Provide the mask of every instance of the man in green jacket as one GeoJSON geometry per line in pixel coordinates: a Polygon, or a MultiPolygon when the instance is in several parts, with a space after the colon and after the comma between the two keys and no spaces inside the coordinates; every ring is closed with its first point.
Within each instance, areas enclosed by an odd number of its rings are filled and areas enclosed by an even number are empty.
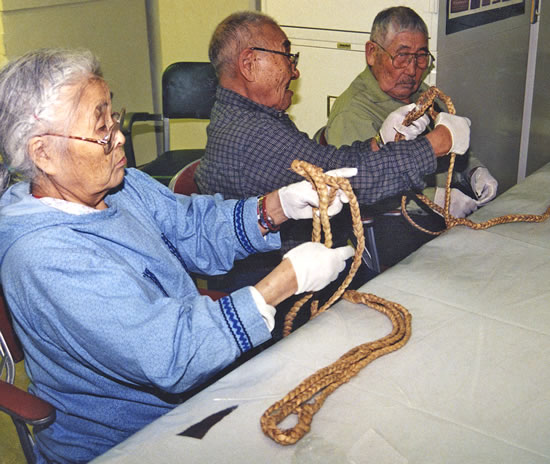
{"type": "MultiPolygon", "coordinates": [[[[412,108],[420,95],[429,88],[421,82],[435,61],[428,48],[428,29],[421,17],[412,9],[405,7],[391,7],[380,12],[375,18],[371,31],[371,39],[365,45],[367,67],[355,79],[348,88],[334,103],[327,124],[316,136],[318,141],[335,146],[350,145],[355,141],[376,137],[384,121],[390,113],[406,104],[412,108]]],[[[370,207],[368,212],[374,216],[374,229],[382,266],[391,266],[434,237],[414,228],[402,216],[386,213],[398,209],[400,200],[396,198],[370,207]]],[[[464,217],[496,197],[498,182],[476,157],[469,153],[456,162],[454,174],[450,213],[458,217],[464,217]]],[[[441,159],[436,174],[426,179],[429,187],[423,192],[443,207],[448,164],[448,159],[441,159]]],[[[432,230],[444,227],[441,217],[410,204],[410,213],[415,221],[432,230]]],[[[395,121],[396,126],[403,121],[395,121]]]]}

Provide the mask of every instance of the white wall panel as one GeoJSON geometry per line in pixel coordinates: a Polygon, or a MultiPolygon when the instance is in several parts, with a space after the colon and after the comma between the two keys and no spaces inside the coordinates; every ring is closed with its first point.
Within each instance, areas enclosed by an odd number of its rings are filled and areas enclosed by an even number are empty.
{"type": "Polygon", "coordinates": [[[348,87],[352,79],[365,68],[364,45],[369,35],[365,33],[346,33],[334,31],[289,28],[283,27],[292,43],[292,52],[300,52],[299,70],[301,74],[300,78],[291,84],[291,88],[294,92],[293,103],[288,111],[291,117],[297,125],[299,129],[306,132],[312,137],[320,127],[325,125],[327,118],[327,106],[348,87]],[[338,48],[339,44],[349,45],[349,49],[338,48]]]}
{"type": "MultiPolygon", "coordinates": [[[[439,17],[439,45],[437,65],[437,86],[452,98],[458,113],[469,117],[472,121],[471,134],[471,149],[499,181],[499,193],[516,184],[521,135],[529,36],[528,4],[524,14],[447,35],[445,31],[445,13],[439,17]]],[[[446,0],[440,0],[441,11],[445,11],[446,0]]]]}
{"type": "MultiPolygon", "coordinates": [[[[327,104],[342,93],[365,66],[364,44],[370,38],[370,29],[376,14],[384,8],[406,4],[414,9],[421,15],[427,24],[430,35],[429,45],[432,52],[437,59],[437,0],[368,0],[349,0],[322,2],[311,0],[262,0],[262,10],[277,20],[291,41],[293,52],[300,52],[299,70],[302,76],[290,86],[295,92],[293,103],[288,112],[300,129],[313,136],[318,129],[326,124],[327,116],[327,104]]],[[[435,83],[435,72],[429,76],[428,83],[435,83]]]]}
{"type": "Polygon", "coordinates": [[[527,175],[533,172],[540,167],[550,161],[550,2],[544,0],[544,5],[541,9],[541,14],[539,18],[539,30],[533,99],[533,109],[531,119],[531,127],[528,151],[527,175]]]}

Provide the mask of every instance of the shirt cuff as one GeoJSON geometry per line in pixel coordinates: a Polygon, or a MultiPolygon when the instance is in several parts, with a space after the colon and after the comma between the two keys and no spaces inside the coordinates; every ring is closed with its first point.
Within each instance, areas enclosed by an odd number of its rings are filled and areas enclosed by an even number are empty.
{"type": "Polygon", "coordinates": [[[275,319],[276,310],[274,306],[268,305],[263,297],[259,291],[255,287],[249,286],[254,301],[267,327],[270,332],[272,331],[275,325],[275,319]]]}

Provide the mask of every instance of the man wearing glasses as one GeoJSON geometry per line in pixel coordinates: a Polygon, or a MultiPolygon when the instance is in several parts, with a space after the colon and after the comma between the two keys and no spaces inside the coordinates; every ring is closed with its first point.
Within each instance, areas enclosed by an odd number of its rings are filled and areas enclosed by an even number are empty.
{"type": "MultiPolygon", "coordinates": [[[[286,112],[291,103],[293,92],[289,88],[290,83],[300,76],[297,66],[298,54],[291,53],[291,44],[284,32],[271,17],[255,12],[237,12],[224,19],[216,28],[209,44],[209,56],[218,76],[219,83],[207,133],[208,137],[206,150],[194,178],[202,194],[222,193],[225,198],[241,198],[262,194],[301,179],[290,167],[293,160],[300,159],[321,167],[326,171],[346,167],[356,167],[359,173],[350,180],[360,203],[368,204],[424,184],[424,176],[435,171],[437,157],[443,156],[452,151],[465,152],[469,144],[469,121],[463,117],[446,114],[449,118],[424,137],[379,147],[374,140],[360,142],[351,147],[336,148],[331,146],[321,146],[296,127],[286,112]]],[[[299,242],[311,239],[311,221],[297,221],[291,226],[281,227],[282,252],[299,242]]],[[[333,236],[345,242],[352,230],[342,226],[342,234],[333,232],[333,236]]],[[[261,263],[245,266],[258,271],[269,264],[265,264],[267,257],[263,254],[261,263]]],[[[387,126],[388,138],[395,137],[395,128],[391,124],[387,126]]],[[[414,138],[424,130],[424,126],[410,136],[414,138]]],[[[281,259],[280,255],[272,258],[276,261],[281,259]]]]}
{"type": "MultiPolygon", "coordinates": [[[[428,29],[421,17],[408,7],[392,7],[382,11],[375,17],[371,31],[371,39],[365,45],[367,67],[355,79],[344,93],[338,97],[332,108],[326,127],[317,134],[318,141],[339,147],[343,145],[350,145],[355,141],[375,137],[390,114],[404,105],[416,102],[418,98],[428,87],[421,82],[435,61],[428,48],[428,29]]],[[[374,227],[380,260],[383,266],[391,266],[424,243],[434,237],[412,227],[402,216],[394,211],[399,208],[400,198],[379,203],[369,209],[375,217],[374,227]],[[393,213],[381,215],[382,211],[393,213]]],[[[464,217],[496,197],[498,183],[478,159],[469,154],[456,159],[454,185],[451,195],[451,214],[458,217],[464,217]]],[[[442,207],[444,202],[444,190],[448,166],[448,158],[438,158],[437,174],[426,179],[428,184],[437,187],[423,191],[442,207]]],[[[439,216],[423,213],[418,207],[409,212],[415,215],[414,220],[430,230],[442,229],[445,225],[439,216]]]]}
{"type": "MultiPolygon", "coordinates": [[[[273,19],[257,12],[247,11],[232,14],[218,25],[210,42],[209,56],[218,76],[219,84],[209,126],[206,151],[195,176],[201,193],[221,193],[230,199],[260,194],[301,178],[289,169],[294,158],[304,160],[328,170],[349,166],[358,168],[358,174],[350,180],[360,202],[368,204],[422,184],[424,176],[434,171],[437,157],[447,155],[451,148],[466,151],[469,144],[469,122],[464,118],[447,114],[448,118],[424,137],[380,147],[372,140],[338,150],[333,147],[322,147],[295,126],[285,111],[290,106],[293,93],[289,88],[291,82],[300,76],[297,66],[298,54],[291,53],[291,45],[285,34],[273,19]],[[372,155],[379,149],[385,157],[383,163],[378,155],[372,155]]],[[[389,137],[396,134],[392,123],[388,129],[389,137]]],[[[409,137],[415,138],[418,132],[409,137]]]]}

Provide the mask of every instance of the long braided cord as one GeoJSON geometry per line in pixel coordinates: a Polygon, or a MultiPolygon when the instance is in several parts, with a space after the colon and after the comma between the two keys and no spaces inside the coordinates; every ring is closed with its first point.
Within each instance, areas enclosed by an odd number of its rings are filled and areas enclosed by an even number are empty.
{"type": "MultiPolygon", "coordinates": [[[[411,336],[411,315],[403,306],[371,294],[346,289],[353,278],[361,262],[361,258],[364,248],[364,236],[358,203],[348,179],[324,175],[321,169],[302,161],[295,160],[292,164],[292,169],[310,181],[319,194],[320,204],[319,208],[314,210],[312,240],[320,243],[322,231],[324,234],[326,247],[332,247],[332,237],[327,210],[337,189],[341,189],[348,196],[357,246],[349,274],[335,293],[322,307],[318,309],[318,300],[311,303],[311,319],[330,307],[340,296],[351,302],[364,304],[386,315],[392,323],[392,331],[381,339],[360,345],[350,350],[333,363],[319,370],[304,380],[280,400],[272,405],[265,411],[260,420],[263,432],[279,444],[286,445],[294,444],[309,432],[314,415],[321,407],[328,396],[340,386],[351,379],[363,368],[377,358],[401,348],[411,336]],[[290,415],[296,415],[296,423],[293,427],[282,429],[277,426],[290,415]]],[[[456,218],[450,214],[451,183],[456,154],[451,152],[447,181],[444,207],[442,208],[423,195],[417,193],[417,197],[444,217],[447,230],[457,225],[464,225],[477,230],[484,229],[500,224],[515,222],[542,222],[550,217],[550,205],[542,215],[521,214],[507,215],[492,219],[482,223],[477,223],[465,218],[456,218]]],[[[433,107],[434,99],[438,97],[445,103],[450,114],[455,114],[455,108],[449,97],[435,87],[431,87],[419,97],[416,108],[407,115],[402,124],[408,125],[427,111],[434,120],[437,115],[433,107]]],[[[301,307],[311,298],[313,294],[308,294],[295,304],[285,318],[283,335],[287,336],[291,332],[294,319],[301,307]]],[[[407,196],[403,195],[401,204],[403,214],[412,225],[429,234],[438,235],[444,231],[435,232],[422,228],[411,219],[406,210],[407,196]]],[[[403,139],[397,135],[395,141],[403,139]]]]}
{"type": "MultiPolygon", "coordinates": [[[[308,377],[282,399],[271,406],[265,411],[260,420],[263,432],[279,444],[287,445],[295,443],[309,431],[314,414],[319,410],[328,396],[341,385],[348,381],[364,367],[375,359],[400,348],[407,342],[411,334],[411,315],[404,307],[374,295],[350,290],[345,290],[353,278],[360,264],[364,247],[364,235],[358,203],[347,178],[326,176],[321,169],[303,161],[294,160],[291,167],[294,171],[308,179],[318,191],[320,203],[319,208],[314,210],[312,241],[320,242],[322,231],[325,238],[324,244],[328,247],[332,247],[332,237],[327,210],[338,188],[345,192],[349,199],[354,233],[357,239],[357,245],[349,274],[335,293],[322,307],[318,309],[318,300],[311,303],[311,318],[315,317],[329,307],[342,295],[344,299],[354,303],[362,303],[386,315],[391,321],[393,328],[389,334],[378,340],[360,345],[347,352],[336,361],[308,377]],[[296,415],[297,422],[294,427],[282,429],[277,425],[290,415],[296,415]],[[328,186],[332,187],[329,195],[328,186]]],[[[283,336],[289,335],[293,321],[300,308],[313,296],[309,293],[295,304],[285,319],[283,336]]]]}
{"type": "MultiPolygon", "coordinates": [[[[451,187],[452,175],[454,168],[456,153],[451,153],[445,189],[445,199],[444,208],[442,208],[424,195],[417,193],[416,196],[433,210],[442,215],[445,221],[446,228],[440,231],[432,231],[424,228],[415,223],[406,210],[407,196],[403,195],[401,201],[401,207],[402,213],[411,225],[424,232],[433,235],[438,235],[447,230],[458,225],[463,225],[476,230],[486,229],[499,224],[521,222],[542,222],[546,220],[550,217],[550,205],[542,215],[524,214],[512,214],[494,218],[482,223],[476,223],[466,218],[460,218],[454,217],[450,213],[451,187]]],[[[432,86],[420,96],[417,102],[417,108],[408,113],[403,122],[403,125],[407,126],[428,111],[433,120],[437,115],[433,106],[435,98],[439,98],[446,104],[449,114],[455,114],[455,108],[450,98],[436,87],[432,86]]],[[[397,133],[396,141],[404,139],[397,133]]]]}

